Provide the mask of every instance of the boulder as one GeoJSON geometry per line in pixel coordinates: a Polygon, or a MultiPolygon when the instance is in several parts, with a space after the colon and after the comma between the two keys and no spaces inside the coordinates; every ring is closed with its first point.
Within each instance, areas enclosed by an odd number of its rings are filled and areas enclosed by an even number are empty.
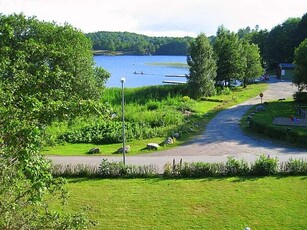
{"type": "Polygon", "coordinates": [[[179,138],[180,136],[180,134],[178,133],[174,133],[173,136],[175,138],[179,138]]]}
{"type": "MultiPolygon", "coordinates": [[[[128,153],[130,150],[130,145],[126,145],[125,148],[125,153],[128,153]]],[[[119,153],[123,153],[123,147],[122,147],[116,150],[118,151],[115,152],[119,153]]]]}
{"type": "Polygon", "coordinates": [[[101,148],[96,147],[91,149],[88,151],[88,154],[96,154],[101,152],[100,149],[101,148]]]}
{"type": "Polygon", "coordinates": [[[148,143],[147,145],[147,149],[151,149],[149,150],[153,149],[156,150],[160,147],[159,144],[155,143],[148,143]]]}
{"type": "Polygon", "coordinates": [[[164,144],[169,145],[174,143],[174,141],[172,137],[168,137],[165,141],[164,144]]]}

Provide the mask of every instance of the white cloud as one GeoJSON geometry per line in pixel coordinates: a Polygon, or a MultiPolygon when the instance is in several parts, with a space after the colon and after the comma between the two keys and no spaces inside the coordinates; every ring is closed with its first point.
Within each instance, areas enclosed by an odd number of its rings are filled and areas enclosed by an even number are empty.
{"type": "Polygon", "coordinates": [[[5,14],[18,13],[22,12],[29,16],[36,15],[39,19],[49,21],[55,21],[59,23],[67,22],[85,32],[93,32],[101,30],[110,31],[126,31],[158,36],[170,35],[177,36],[196,35],[204,31],[207,35],[215,34],[218,26],[222,24],[227,28],[233,31],[249,26],[253,28],[258,25],[262,28],[270,29],[274,26],[281,23],[290,17],[300,17],[307,12],[307,0],[297,0],[293,1],[285,0],[178,0],[74,0],[0,0],[0,12],[5,14]]]}

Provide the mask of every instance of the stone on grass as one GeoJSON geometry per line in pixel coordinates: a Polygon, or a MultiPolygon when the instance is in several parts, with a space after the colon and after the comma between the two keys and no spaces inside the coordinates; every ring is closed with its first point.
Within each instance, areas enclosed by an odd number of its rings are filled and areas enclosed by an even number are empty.
{"type": "Polygon", "coordinates": [[[165,141],[164,144],[169,145],[174,143],[174,141],[172,137],[168,137],[165,141]]]}
{"type": "Polygon", "coordinates": [[[88,154],[96,154],[101,152],[100,148],[96,147],[91,149],[88,151],[88,154]]]}
{"type": "MultiPolygon", "coordinates": [[[[128,153],[130,150],[130,145],[126,145],[125,148],[125,153],[128,153]]],[[[115,152],[119,153],[123,153],[123,147],[122,147],[116,150],[118,151],[115,152]]]]}
{"type": "Polygon", "coordinates": [[[159,144],[155,143],[148,143],[147,145],[147,149],[152,150],[152,149],[156,150],[160,147],[159,144]]]}

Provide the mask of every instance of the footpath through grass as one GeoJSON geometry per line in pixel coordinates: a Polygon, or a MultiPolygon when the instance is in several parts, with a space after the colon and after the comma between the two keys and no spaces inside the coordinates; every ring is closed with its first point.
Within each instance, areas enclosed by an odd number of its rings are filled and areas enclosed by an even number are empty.
{"type": "Polygon", "coordinates": [[[85,179],[70,179],[67,186],[71,194],[68,205],[63,211],[67,212],[74,211],[80,211],[82,207],[87,206],[91,208],[87,213],[91,219],[97,221],[98,225],[90,229],[212,229],[243,229],[248,226],[252,229],[305,229],[307,225],[307,198],[306,194],[307,184],[307,177],[286,177],[240,178],[215,178],[191,180],[138,179],[99,179],[95,180],[85,179]]]}

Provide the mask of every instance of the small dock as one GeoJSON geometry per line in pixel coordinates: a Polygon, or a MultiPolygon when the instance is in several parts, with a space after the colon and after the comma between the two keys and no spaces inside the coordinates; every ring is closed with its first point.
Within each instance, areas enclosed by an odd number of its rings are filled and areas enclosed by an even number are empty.
{"type": "Polygon", "coordinates": [[[187,74],[179,75],[171,74],[167,74],[169,75],[165,75],[165,77],[185,77],[185,79],[188,75],[187,74]]]}
{"type": "MultiPolygon", "coordinates": [[[[181,84],[185,84],[187,83],[183,81],[169,80],[163,80],[162,83],[173,84],[177,84],[175,85],[181,84]]],[[[188,75],[186,74],[178,75],[172,74],[168,74],[166,75],[165,76],[165,77],[174,78],[187,78],[188,75]]]]}
{"type": "Polygon", "coordinates": [[[173,84],[186,84],[186,82],[178,81],[168,81],[164,80],[163,82],[162,80],[162,83],[173,84]]]}

